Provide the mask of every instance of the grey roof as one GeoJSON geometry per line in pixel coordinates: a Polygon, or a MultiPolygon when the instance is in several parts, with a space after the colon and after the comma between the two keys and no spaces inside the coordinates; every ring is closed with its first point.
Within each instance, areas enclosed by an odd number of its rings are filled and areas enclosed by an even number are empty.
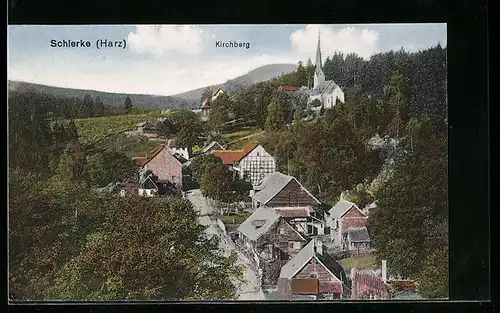
{"type": "Polygon", "coordinates": [[[314,240],[312,240],[301,250],[281,268],[280,278],[284,278],[291,279],[314,255],[314,240]]]}
{"type": "Polygon", "coordinates": [[[349,210],[355,204],[344,199],[341,199],[328,211],[330,215],[331,216],[338,219],[339,218],[349,210]]]}
{"type": "Polygon", "coordinates": [[[316,254],[314,250],[315,244],[315,240],[313,239],[300,251],[281,268],[280,278],[292,279],[314,256],[338,279],[342,281],[346,281],[346,276],[344,271],[340,264],[333,259],[330,255],[326,253],[321,254],[316,254]]]}
{"type": "Polygon", "coordinates": [[[224,147],[217,142],[216,141],[212,141],[209,145],[202,150],[203,153],[207,152],[210,149],[216,144],[222,149],[220,150],[225,150],[224,147]]]}
{"type": "Polygon", "coordinates": [[[275,222],[279,219],[279,215],[274,212],[274,210],[266,208],[259,208],[239,226],[237,230],[249,239],[253,241],[257,240],[261,236],[268,231],[275,222]]]}
{"type": "Polygon", "coordinates": [[[265,204],[269,201],[290,182],[294,177],[280,173],[281,172],[274,172],[266,175],[259,185],[258,185],[253,188],[257,191],[252,198],[260,202],[265,204]]]}
{"type": "Polygon", "coordinates": [[[332,80],[327,80],[329,81],[325,81],[321,84],[315,89],[314,90],[313,88],[312,95],[316,95],[321,94],[329,90],[333,90],[339,86],[332,80]]]}
{"type": "Polygon", "coordinates": [[[349,228],[348,231],[348,238],[349,236],[351,242],[368,242],[370,241],[370,237],[366,227],[362,227],[358,228],[349,228]]]}

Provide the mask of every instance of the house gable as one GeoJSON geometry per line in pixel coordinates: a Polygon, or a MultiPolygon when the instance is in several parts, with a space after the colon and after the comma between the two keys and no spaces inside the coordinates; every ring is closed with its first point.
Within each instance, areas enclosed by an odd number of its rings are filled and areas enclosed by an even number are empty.
{"type": "Polygon", "coordinates": [[[344,213],[341,219],[342,229],[342,233],[343,233],[347,232],[349,228],[367,227],[366,226],[368,217],[354,205],[345,213],[344,213]]]}
{"type": "Polygon", "coordinates": [[[275,195],[265,205],[271,207],[282,206],[311,206],[319,204],[319,201],[311,194],[294,178],[293,178],[275,195]]]}
{"type": "Polygon", "coordinates": [[[356,205],[352,205],[341,217],[342,218],[367,218],[367,215],[360,210],[356,205]]]}
{"type": "Polygon", "coordinates": [[[158,181],[167,181],[172,183],[178,186],[182,185],[182,165],[176,157],[169,153],[167,149],[163,149],[155,155],[144,164],[144,170],[150,170],[158,177],[158,181]]]}

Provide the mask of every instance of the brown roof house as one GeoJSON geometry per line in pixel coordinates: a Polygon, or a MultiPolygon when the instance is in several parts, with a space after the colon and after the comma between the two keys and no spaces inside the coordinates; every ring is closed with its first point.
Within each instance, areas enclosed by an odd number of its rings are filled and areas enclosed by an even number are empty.
{"type": "Polygon", "coordinates": [[[331,228],[331,240],[334,246],[343,250],[349,250],[361,252],[369,248],[370,246],[370,237],[366,226],[368,217],[364,212],[360,210],[356,204],[341,198],[325,215],[326,226],[331,228]]]}
{"type": "Polygon", "coordinates": [[[341,266],[327,254],[323,252],[322,241],[313,239],[297,254],[282,267],[278,282],[278,292],[286,298],[288,295],[307,295],[315,299],[340,299],[344,297],[344,284],[347,279],[341,266]]]}
{"type": "Polygon", "coordinates": [[[265,176],[276,171],[276,163],[275,158],[266,151],[261,145],[254,143],[250,143],[240,150],[225,150],[213,151],[212,154],[219,157],[227,165],[231,167],[231,169],[237,172],[240,179],[249,182],[255,185],[259,184],[265,176]]]}
{"type": "Polygon", "coordinates": [[[265,176],[258,186],[257,184],[249,194],[252,199],[255,207],[263,206],[270,207],[298,207],[319,205],[320,201],[309,192],[295,177],[283,174],[279,172],[274,172],[265,176]]]}

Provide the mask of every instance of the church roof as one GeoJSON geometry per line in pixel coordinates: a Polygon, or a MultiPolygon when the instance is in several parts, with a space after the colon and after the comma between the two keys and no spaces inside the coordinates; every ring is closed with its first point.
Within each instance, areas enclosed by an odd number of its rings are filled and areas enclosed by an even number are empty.
{"type": "Polygon", "coordinates": [[[312,95],[315,95],[322,94],[331,90],[333,90],[339,86],[332,80],[327,80],[329,81],[325,81],[319,85],[316,89],[313,90],[312,95]]]}

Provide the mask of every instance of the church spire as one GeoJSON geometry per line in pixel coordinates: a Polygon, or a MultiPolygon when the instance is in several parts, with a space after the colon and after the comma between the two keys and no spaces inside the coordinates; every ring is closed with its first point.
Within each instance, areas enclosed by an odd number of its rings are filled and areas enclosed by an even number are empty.
{"type": "Polygon", "coordinates": [[[317,89],[320,86],[325,82],[325,77],[322,68],[321,52],[320,41],[320,33],[318,30],[318,42],[316,56],[316,67],[314,75],[314,85],[313,89],[317,89]]]}
{"type": "Polygon", "coordinates": [[[320,39],[320,32],[318,29],[318,40],[316,56],[316,71],[315,69],[316,74],[320,74],[322,71],[322,61],[321,56],[320,39]]]}

